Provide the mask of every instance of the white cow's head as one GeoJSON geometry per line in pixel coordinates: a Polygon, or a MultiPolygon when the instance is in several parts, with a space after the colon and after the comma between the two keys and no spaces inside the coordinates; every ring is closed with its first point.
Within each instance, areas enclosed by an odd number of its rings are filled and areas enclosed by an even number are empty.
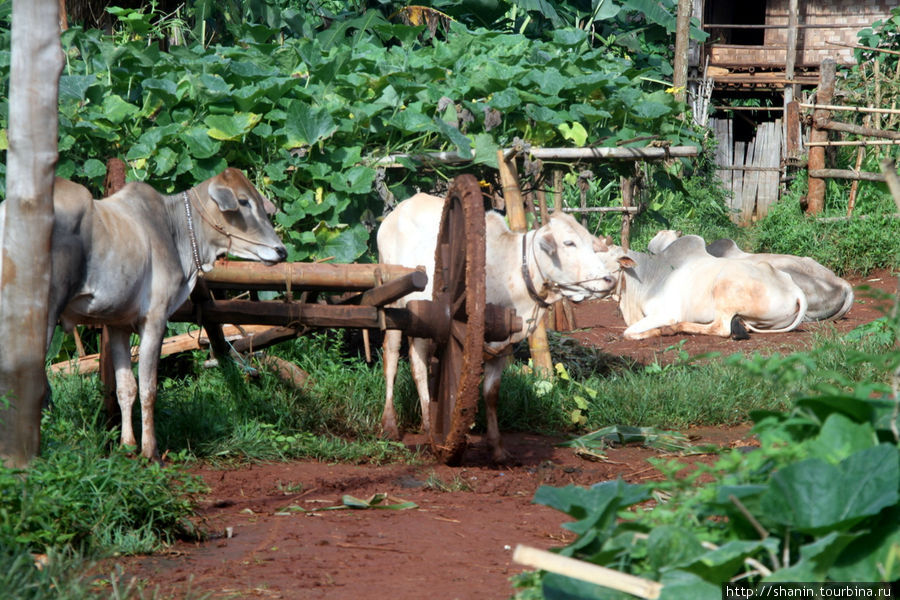
{"type": "Polygon", "coordinates": [[[607,242],[593,236],[570,215],[557,212],[552,215],[548,223],[537,230],[535,237],[535,257],[542,276],[551,283],[566,297],[576,302],[589,298],[601,298],[610,294],[615,288],[616,280],[601,253],[607,250],[607,242]]]}
{"type": "Polygon", "coordinates": [[[226,252],[236,257],[260,261],[269,265],[283,261],[287,257],[286,249],[274,230],[269,218],[276,210],[274,204],[263,196],[239,169],[227,168],[222,172],[195,188],[201,203],[201,215],[224,240],[226,252]]]}

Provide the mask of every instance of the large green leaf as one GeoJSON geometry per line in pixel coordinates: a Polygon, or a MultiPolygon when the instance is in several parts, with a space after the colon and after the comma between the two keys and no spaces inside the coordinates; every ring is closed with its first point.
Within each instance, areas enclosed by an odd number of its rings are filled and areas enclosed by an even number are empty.
{"type": "Polygon", "coordinates": [[[201,159],[208,158],[218,154],[221,146],[220,142],[210,137],[206,128],[195,126],[185,130],[182,135],[182,139],[189,152],[193,157],[201,159]]]}
{"type": "Polygon", "coordinates": [[[92,85],[97,82],[96,76],[88,75],[61,75],[59,81],[59,94],[60,100],[73,100],[82,101],[85,99],[88,88],[92,85]]]}
{"type": "Polygon", "coordinates": [[[875,446],[879,442],[872,426],[867,423],[856,423],[838,412],[829,416],[821,428],[818,436],[807,444],[811,456],[821,458],[831,463],[836,464],[858,451],[875,446]]]}
{"type": "Polygon", "coordinates": [[[332,186],[334,190],[353,194],[364,194],[370,192],[375,179],[376,174],[375,170],[369,167],[359,166],[355,166],[341,173],[335,173],[331,179],[332,186]]]}
{"type": "Polygon", "coordinates": [[[123,122],[131,118],[139,112],[138,107],[122,99],[122,97],[116,94],[110,94],[104,98],[102,110],[107,119],[113,123],[118,124],[123,122]]]}
{"type": "Polygon", "coordinates": [[[336,263],[351,263],[360,257],[368,248],[368,243],[369,234],[363,225],[359,224],[349,227],[332,228],[320,222],[315,231],[318,248],[316,255],[318,259],[332,258],[336,263]]]}
{"type": "Polygon", "coordinates": [[[900,507],[896,506],[880,515],[880,521],[871,525],[868,532],[860,535],[848,545],[837,559],[829,572],[830,577],[837,581],[897,581],[900,577],[900,564],[896,559],[900,554],[900,507]]]}
{"type": "Polygon", "coordinates": [[[564,527],[578,534],[583,534],[593,528],[605,529],[614,523],[618,510],[642,501],[648,498],[648,491],[640,486],[629,484],[619,480],[600,483],[589,488],[570,485],[560,488],[541,486],[536,492],[532,502],[549,506],[563,512],[576,519],[575,522],[563,524],[564,527]]]}
{"type": "Polygon", "coordinates": [[[253,129],[260,120],[262,115],[251,113],[235,113],[231,115],[212,115],[207,117],[203,122],[210,128],[207,132],[210,137],[217,140],[228,141],[235,141],[239,140],[253,129]]]}
{"type": "Polygon", "coordinates": [[[812,533],[825,533],[835,530],[845,530],[863,518],[877,514],[881,510],[898,502],[898,488],[900,484],[900,453],[895,445],[884,444],[856,452],[837,465],[832,465],[817,457],[791,464],[772,475],[769,489],[761,500],[761,505],[770,519],[801,531],[812,533]]]}
{"type": "Polygon", "coordinates": [[[666,525],[652,529],[647,542],[647,558],[650,566],[653,570],[658,572],[669,566],[678,566],[691,563],[706,552],[697,537],[687,529],[672,525],[666,525]]]}
{"type": "Polygon", "coordinates": [[[283,128],[280,132],[284,134],[286,138],[282,146],[288,149],[311,145],[330,136],[337,130],[337,126],[326,108],[315,108],[303,101],[293,101],[288,109],[286,121],[283,128]]]}
{"type": "Polygon", "coordinates": [[[471,145],[471,140],[459,131],[459,129],[435,116],[434,121],[438,129],[447,139],[453,143],[456,148],[457,153],[463,158],[472,158],[471,145]]]}

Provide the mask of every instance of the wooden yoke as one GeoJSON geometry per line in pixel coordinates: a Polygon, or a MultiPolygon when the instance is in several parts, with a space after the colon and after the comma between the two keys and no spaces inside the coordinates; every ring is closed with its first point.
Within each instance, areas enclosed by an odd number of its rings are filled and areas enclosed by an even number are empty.
{"type": "MultiPolygon", "coordinates": [[[[498,166],[509,225],[511,230],[517,233],[525,233],[528,229],[524,207],[514,155],[507,160],[503,150],[498,150],[498,166]]],[[[535,372],[547,377],[552,377],[554,371],[544,322],[541,318],[536,324],[535,329],[529,337],[529,346],[535,372]]]]}

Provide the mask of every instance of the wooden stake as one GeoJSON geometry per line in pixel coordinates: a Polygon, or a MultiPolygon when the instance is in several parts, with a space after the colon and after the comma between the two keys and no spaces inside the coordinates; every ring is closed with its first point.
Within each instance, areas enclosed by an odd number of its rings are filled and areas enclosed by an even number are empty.
{"type": "MultiPolygon", "coordinates": [[[[828,58],[823,61],[820,70],[820,84],[816,94],[816,105],[829,105],[832,99],[835,85],[835,60],[828,58]]],[[[825,181],[814,177],[810,175],[809,177],[806,214],[818,214],[824,209],[825,181]]],[[[826,142],[828,135],[827,130],[822,129],[815,125],[817,123],[826,122],[830,116],[828,112],[820,108],[815,111],[813,117],[814,125],[810,134],[810,142],[826,142]]],[[[808,167],[810,171],[825,169],[825,157],[824,148],[815,145],[809,152],[808,167]]]]}
{"type": "MultiPolygon", "coordinates": [[[[509,225],[512,231],[522,233],[527,232],[527,224],[517,171],[515,167],[514,158],[511,158],[512,164],[505,159],[503,150],[498,150],[498,166],[509,225]]],[[[552,358],[549,352],[549,346],[545,326],[542,319],[536,323],[534,330],[529,338],[529,344],[535,372],[543,372],[545,376],[552,376],[553,370],[552,358]]]]}
{"type": "Polygon", "coordinates": [[[656,600],[660,596],[663,586],[658,582],[638,577],[594,564],[531,547],[518,545],[513,553],[513,560],[518,563],[529,567],[547,571],[630,594],[649,600],[656,600]]]}

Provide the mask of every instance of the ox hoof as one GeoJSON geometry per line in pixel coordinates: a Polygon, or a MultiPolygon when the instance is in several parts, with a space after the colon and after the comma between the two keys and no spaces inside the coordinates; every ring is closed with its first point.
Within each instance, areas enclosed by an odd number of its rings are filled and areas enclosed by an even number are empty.
{"type": "Polygon", "coordinates": [[[731,321],[731,338],[734,340],[743,340],[750,339],[750,334],[743,322],[736,314],[731,321]]]}
{"type": "Polygon", "coordinates": [[[382,422],[382,433],[381,438],[392,441],[400,441],[401,439],[400,431],[395,423],[386,423],[382,422]]]}

